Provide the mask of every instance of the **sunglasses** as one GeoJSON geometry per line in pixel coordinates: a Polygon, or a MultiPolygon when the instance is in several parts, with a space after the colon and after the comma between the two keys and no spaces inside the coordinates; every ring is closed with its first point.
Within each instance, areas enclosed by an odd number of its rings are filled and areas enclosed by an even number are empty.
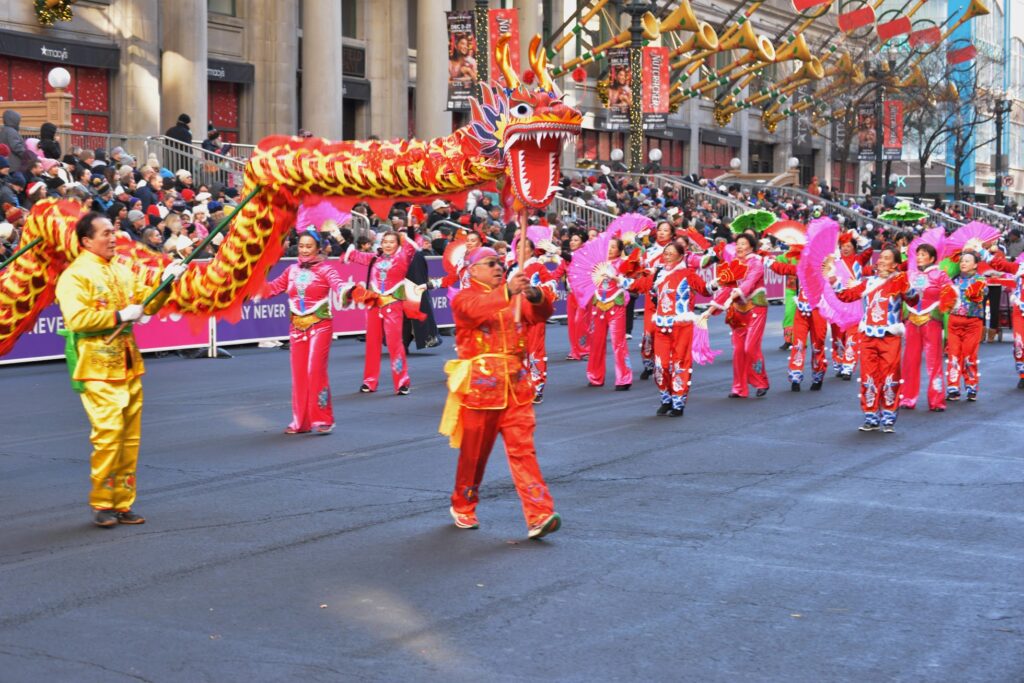
{"type": "Polygon", "coordinates": [[[488,260],[483,260],[473,265],[488,267],[492,268],[496,266],[504,269],[504,266],[498,260],[494,259],[486,259],[488,260]]]}

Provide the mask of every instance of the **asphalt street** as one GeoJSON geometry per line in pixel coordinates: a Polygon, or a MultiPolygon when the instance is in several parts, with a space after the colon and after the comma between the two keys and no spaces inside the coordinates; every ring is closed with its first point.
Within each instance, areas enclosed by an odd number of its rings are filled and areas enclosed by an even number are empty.
{"type": "MultiPolygon", "coordinates": [[[[765,345],[773,389],[765,399],[731,400],[728,340],[720,321],[712,326],[712,344],[727,351],[710,367],[697,367],[685,418],[654,417],[658,402],[652,382],[636,382],[628,394],[587,387],[582,363],[566,361],[566,327],[549,325],[550,379],[536,434],[541,464],[565,525],[547,540],[530,542],[499,445],[481,493],[481,530],[457,531],[447,515],[456,455],[436,430],[445,398],[442,365],[452,354],[450,337],[441,348],[411,355],[412,395],[359,394],[363,345],[350,339],[333,343],[331,373],[338,429],[330,436],[286,436],[290,386],[288,352],[242,347],[231,360],[148,358],[138,509],[149,519],[145,526],[94,529],[86,504],[89,448],[87,419],[60,363],[0,367],[3,407],[0,447],[0,678],[1,682],[526,681],[869,681],[1016,682],[1024,680],[1024,391],[1017,390],[1009,343],[982,345],[980,401],[952,404],[946,413],[902,412],[896,434],[860,433],[856,385],[829,378],[821,393],[789,392],[779,330],[780,308],[773,308],[765,345]]],[[[634,367],[639,368],[638,335],[631,344],[634,367]]]]}

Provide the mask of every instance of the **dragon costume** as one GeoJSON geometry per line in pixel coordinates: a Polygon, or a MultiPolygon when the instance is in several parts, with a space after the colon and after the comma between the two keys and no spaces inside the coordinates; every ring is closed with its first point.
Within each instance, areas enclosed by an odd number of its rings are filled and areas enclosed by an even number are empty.
{"type": "MultiPolygon", "coordinates": [[[[212,261],[194,263],[174,286],[164,310],[202,318],[213,316],[233,321],[239,319],[243,302],[260,291],[270,267],[281,257],[285,237],[295,225],[297,211],[304,200],[317,196],[330,198],[346,207],[364,200],[379,209],[398,201],[413,201],[441,196],[458,197],[476,187],[503,180],[502,195],[506,212],[546,207],[559,187],[561,147],[580,133],[582,114],[564,103],[547,70],[545,54],[538,35],[531,41],[529,54],[538,89],[526,89],[510,66],[507,34],[496,40],[495,54],[507,85],[481,83],[480,98],[471,102],[472,120],[447,136],[425,141],[416,140],[335,142],[324,139],[272,136],[260,141],[245,169],[242,197],[255,190],[254,198],[240,210],[212,261]]],[[[23,245],[40,236],[43,240],[0,273],[0,356],[11,350],[20,335],[32,327],[40,312],[53,301],[56,278],[80,252],[73,228],[85,209],[74,200],[44,200],[33,206],[24,227],[23,245]]],[[[116,258],[151,273],[154,283],[170,257],[153,253],[135,242],[121,241],[116,258]]]]}

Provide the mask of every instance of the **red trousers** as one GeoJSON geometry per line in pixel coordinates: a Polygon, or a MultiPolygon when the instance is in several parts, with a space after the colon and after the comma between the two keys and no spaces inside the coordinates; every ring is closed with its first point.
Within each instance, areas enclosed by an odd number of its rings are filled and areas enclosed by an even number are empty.
{"type": "Polygon", "coordinates": [[[832,344],[832,363],[833,371],[851,375],[857,364],[857,345],[859,333],[856,327],[852,327],[843,332],[838,325],[831,324],[832,344]]]}
{"type": "Polygon", "coordinates": [[[923,325],[918,326],[907,320],[906,325],[906,340],[902,368],[903,386],[901,407],[915,408],[920,388],[920,368],[922,356],[924,356],[928,380],[927,398],[929,408],[945,408],[945,399],[943,365],[942,322],[935,320],[930,320],[923,325]]]}
{"type": "Polygon", "coordinates": [[[671,403],[674,409],[684,408],[691,384],[692,376],[692,353],[693,323],[688,322],[674,325],[668,333],[656,327],[653,338],[653,357],[655,381],[661,393],[661,403],[666,404],[671,403]]]}
{"type": "Polygon", "coordinates": [[[951,315],[949,319],[946,347],[947,363],[947,392],[959,394],[961,379],[968,394],[976,394],[978,389],[978,352],[984,331],[984,322],[982,318],[951,315]]]}
{"type": "Polygon", "coordinates": [[[539,322],[529,326],[527,333],[527,349],[528,365],[535,390],[538,394],[543,393],[546,384],[547,368],[546,337],[546,322],[539,322]]]}
{"type": "Polygon", "coordinates": [[[808,350],[807,343],[808,335],[810,339],[812,382],[817,383],[822,382],[828,366],[825,345],[828,325],[826,319],[814,308],[809,316],[798,311],[794,317],[793,329],[788,369],[788,376],[791,383],[799,383],[803,381],[805,362],[808,350]]]}
{"type": "Polygon", "coordinates": [[[391,362],[391,372],[395,391],[411,382],[407,370],[405,350],[402,337],[403,311],[401,302],[393,302],[383,307],[374,306],[367,310],[366,351],[363,382],[372,390],[376,390],[378,385],[381,361],[382,336],[386,341],[391,362]]]}
{"type": "Polygon", "coordinates": [[[519,405],[497,410],[479,410],[462,407],[460,416],[463,426],[463,434],[451,503],[457,513],[468,514],[475,512],[479,497],[479,489],[489,457],[499,432],[503,439],[513,482],[520,497],[527,526],[535,526],[553,513],[554,504],[538,465],[533,440],[536,421],[532,404],[519,405]]]}
{"type": "Polygon", "coordinates": [[[656,330],[653,319],[656,303],[652,294],[647,294],[645,302],[643,321],[643,331],[640,345],[642,361],[645,370],[653,371],[655,367],[654,356],[654,341],[656,330]]]}
{"type": "Polygon", "coordinates": [[[625,333],[625,306],[614,306],[605,312],[595,307],[593,311],[592,323],[593,327],[590,342],[590,353],[587,368],[587,377],[590,384],[602,385],[605,380],[605,371],[606,341],[610,333],[615,366],[616,386],[632,384],[632,373],[625,333]]]}
{"type": "Polygon", "coordinates": [[[332,320],[323,320],[304,330],[299,330],[293,326],[290,331],[290,345],[292,380],[292,406],[293,416],[290,426],[293,430],[306,432],[319,425],[334,425],[333,410],[328,375],[328,363],[333,331],[332,320]]]}
{"type": "Polygon", "coordinates": [[[591,308],[578,306],[575,296],[571,295],[567,299],[567,318],[570,349],[569,357],[575,360],[582,360],[583,356],[587,355],[589,347],[589,330],[591,322],[591,308]]]}
{"type": "Polygon", "coordinates": [[[766,372],[762,348],[762,341],[767,319],[767,307],[755,307],[744,313],[734,313],[733,318],[731,335],[733,351],[733,383],[732,392],[745,398],[748,394],[748,384],[758,389],[766,389],[770,386],[766,372]]]}
{"type": "Polygon", "coordinates": [[[1013,306],[1011,313],[1011,323],[1014,344],[1013,351],[1016,371],[1021,379],[1024,379],[1024,314],[1021,313],[1019,306],[1013,306]]]}
{"type": "Polygon", "coordinates": [[[860,396],[862,410],[867,421],[874,424],[894,424],[898,413],[900,393],[900,360],[901,340],[899,336],[887,335],[883,337],[871,337],[864,334],[860,340],[860,396]]]}

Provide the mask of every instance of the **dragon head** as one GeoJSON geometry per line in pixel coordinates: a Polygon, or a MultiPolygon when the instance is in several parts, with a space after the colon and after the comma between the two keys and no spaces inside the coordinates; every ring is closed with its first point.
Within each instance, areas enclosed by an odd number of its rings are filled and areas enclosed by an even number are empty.
{"type": "Polygon", "coordinates": [[[521,83],[511,66],[508,44],[511,36],[504,34],[495,43],[496,60],[505,77],[507,87],[491,84],[481,84],[481,101],[471,100],[473,118],[470,128],[471,133],[481,144],[481,153],[503,169],[506,179],[506,186],[518,207],[545,208],[557,190],[560,179],[560,156],[563,143],[574,141],[581,131],[582,116],[579,111],[566,104],[548,72],[540,36],[534,36],[530,46],[530,63],[539,85],[538,90],[530,90],[521,83]]]}

